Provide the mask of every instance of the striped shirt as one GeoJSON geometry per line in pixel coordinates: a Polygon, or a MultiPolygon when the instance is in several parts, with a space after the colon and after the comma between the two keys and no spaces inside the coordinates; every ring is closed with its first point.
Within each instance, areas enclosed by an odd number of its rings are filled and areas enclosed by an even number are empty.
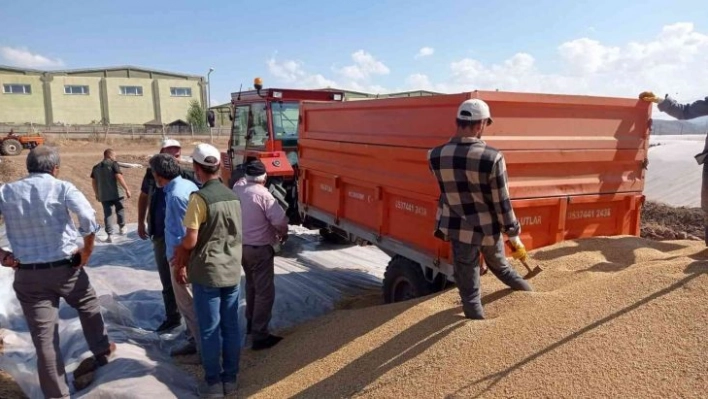
{"type": "Polygon", "coordinates": [[[0,213],[4,218],[7,236],[14,256],[21,263],[42,263],[62,260],[70,257],[78,248],[77,241],[78,237],[98,232],[100,227],[96,221],[95,212],[88,200],[72,183],[59,180],[47,173],[33,173],[17,181],[0,186],[0,213]],[[78,231],[69,212],[76,214],[79,223],[78,231]]]}
{"type": "Polygon", "coordinates": [[[441,195],[436,216],[437,228],[447,239],[474,245],[495,245],[503,232],[513,236],[519,233],[520,227],[513,210],[509,195],[505,162],[502,154],[496,149],[489,146],[479,138],[455,137],[445,144],[432,149],[428,153],[429,167],[437,179],[441,195]]]}

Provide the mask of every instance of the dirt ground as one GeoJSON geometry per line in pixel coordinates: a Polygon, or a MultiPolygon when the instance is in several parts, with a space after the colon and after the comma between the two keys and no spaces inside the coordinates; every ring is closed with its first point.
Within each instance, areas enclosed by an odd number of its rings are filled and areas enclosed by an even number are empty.
{"type": "Polygon", "coordinates": [[[689,208],[681,207],[677,208],[662,204],[651,202],[647,202],[642,211],[641,237],[646,238],[660,240],[688,239],[691,240],[703,240],[705,235],[704,228],[704,220],[703,211],[699,208],[689,208]]]}
{"type": "MultiPolygon", "coordinates": [[[[109,138],[109,143],[85,141],[57,141],[49,144],[59,146],[62,162],[59,177],[74,183],[87,197],[96,211],[99,222],[103,225],[103,213],[101,205],[94,197],[89,176],[92,166],[101,161],[103,149],[112,148],[116,151],[118,160],[122,162],[141,164],[146,167],[149,156],[158,151],[158,140],[121,141],[109,138]]],[[[698,209],[676,208],[650,202],[646,204],[642,214],[642,237],[657,240],[703,240],[704,236],[702,212],[698,209]]],[[[140,185],[145,172],[144,168],[123,168],[124,175],[133,197],[126,201],[126,223],[137,222],[137,201],[140,191],[140,185]]],[[[25,162],[26,150],[22,155],[14,157],[0,157],[0,182],[11,181],[26,175],[25,162]]],[[[10,376],[0,370],[0,398],[23,398],[24,396],[10,376]]],[[[340,304],[339,309],[355,309],[363,307],[361,298],[340,304]]],[[[187,140],[182,140],[183,155],[189,155],[196,144],[187,140]]],[[[226,139],[215,140],[216,148],[226,148],[226,139]]],[[[251,363],[256,361],[245,354],[243,363],[251,363]]],[[[187,367],[192,373],[199,374],[200,370],[195,367],[187,367]]],[[[379,295],[374,292],[375,299],[378,303],[379,295]]],[[[0,355],[2,346],[0,341],[0,355]]]]}

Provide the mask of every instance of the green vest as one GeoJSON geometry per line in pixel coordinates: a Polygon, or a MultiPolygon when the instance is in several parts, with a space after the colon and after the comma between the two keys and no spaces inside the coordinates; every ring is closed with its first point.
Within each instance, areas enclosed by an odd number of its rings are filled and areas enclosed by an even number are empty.
{"type": "Polygon", "coordinates": [[[198,195],[205,201],[207,209],[206,221],[200,225],[196,246],[192,251],[188,268],[188,275],[190,282],[210,287],[229,287],[239,284],[241,273],[242,243],[242,223],[240,202],[235,194],[216,178],[205,183],[201,189],[192,195],[198,195]]]}

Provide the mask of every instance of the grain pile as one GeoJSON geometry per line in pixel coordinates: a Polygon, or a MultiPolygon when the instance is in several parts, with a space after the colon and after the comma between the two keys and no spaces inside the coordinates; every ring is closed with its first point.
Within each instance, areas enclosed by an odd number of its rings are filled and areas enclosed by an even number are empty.
{"type": "Polygon", "coordinates": [[[411,302],[353,310],[341,310],[298,327],[280,345],[264,353],[244,352],[240,382],[240,396],[269,398],[302,397],[452,398],[491,397],[537,398],[542,397],[644,397],[704,397],[708,384],[708,313],[708,252],[704,244],[691,241],[659,242],[630,237],[570,241],[536,252],[532,258],[545,266],[546,271],[532,280],[536,293],[509,292],[491,276],[483,277],[484,300],[488,321],[468,321],[463,319],[456,289],[411,302]]]}

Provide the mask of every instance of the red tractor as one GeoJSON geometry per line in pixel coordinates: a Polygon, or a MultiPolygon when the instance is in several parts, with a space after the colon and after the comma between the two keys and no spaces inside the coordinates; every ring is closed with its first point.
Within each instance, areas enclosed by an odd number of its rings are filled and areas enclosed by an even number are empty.
{"type": "Polygon", "coordinates": [[[302,223],[297,207],[298,147],[298,136],[301,101],[344,101],[344,92],[321,90],[305,90],[270,88],[264,89],[260,77],[253,81],[255,90],[232,93],[230,112],[232,127],[227,151],[222,154],[223,167],[222,172],[222,180],[232,188],[236,181],[244,175],[243,166],[250,159],[260,159],[266,166],[268,178],[266,186],[286,211],[291,224],[297,225],[302,223]]]}
{"type": "Polygon", "coordinates": [[[44,144],[44,137],[37,135],[33,135],[28,133],[24,135],[15,134],[13,129],[4,137],[0,137],[0,154],[10,156],[19,155],[23,149],[32,149],[40,145],[44,144]]]}

